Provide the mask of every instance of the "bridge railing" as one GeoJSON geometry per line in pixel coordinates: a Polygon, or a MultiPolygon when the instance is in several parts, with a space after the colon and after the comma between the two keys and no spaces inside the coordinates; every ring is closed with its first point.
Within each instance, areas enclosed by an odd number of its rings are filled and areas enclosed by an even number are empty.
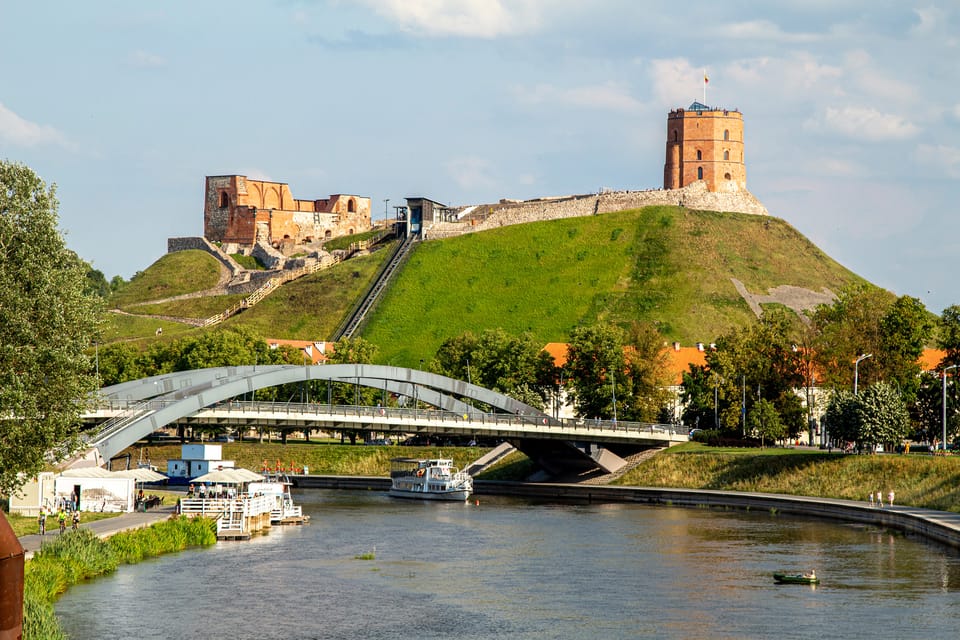
{"type": "MultiPolygon", "coordinates": [[[[267,414],[291,416],[314,416],[321,420],[342,418],[348,421],[367,420],[374,425],[403,425],[412,423],[446,425],[479,424],[494,428],[527,427],[552,428],[568,432],[605,432],[613,434],[686,434],[686,427],[677,425],[613,420],[556,418],[542,415],[519,415],[503,413],[488,413],[476,411],[458,412],[430,408],[384,407],[306,403],[286,403],[255,401],[225,401],[204,408],[201,412],[208,411],[242,414],[267,414]]],[[[157,410],[175,402],[171,400],[152,400],[136,404],[139,408],[157,410]]],[[[100,409],[122,411],[128,409],[129,403],[121,400],[112,400],[101,405],[100,409]]]]}

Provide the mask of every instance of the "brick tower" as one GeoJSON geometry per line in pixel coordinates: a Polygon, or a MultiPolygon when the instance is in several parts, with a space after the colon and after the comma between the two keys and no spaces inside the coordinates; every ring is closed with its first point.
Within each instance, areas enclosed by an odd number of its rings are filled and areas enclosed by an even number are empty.
{"type": "Polygon", "coordinates": [[[720,110],[695,102],[687,110],[677,109],[670,112],[667,121],[666,158],[664,170],[664,189],[677,189],[701,180],[706,182],[708,190],[712,192],[736,192],[746,190],[746,173],[744,161],[743,126],[742,114],[738,111],[720,110]]]}

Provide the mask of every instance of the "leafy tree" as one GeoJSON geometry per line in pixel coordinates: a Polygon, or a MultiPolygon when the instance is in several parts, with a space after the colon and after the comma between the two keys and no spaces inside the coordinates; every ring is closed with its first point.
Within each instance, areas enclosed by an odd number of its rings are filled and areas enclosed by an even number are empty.
{"type": "Polygon", "coordinates": [[[834,393],[829,403],[824,417],[833,439],[848,442],[855,442],[859,447],[871,449],[876,444],[892,445],[900,442],[907,436],[910,424],[907,409],[902,397],[893,385],[882,382],[878,382],[868,387],[855,396],[851,393],[841,389],[834,393]]]}
{"type": "MultiPolygon", "coordinates": [[[[376,345],[360,337],[355,338],[342,338],[335,344],[333,353],[329,357],[329,363],[334,364],[365,364],[372,363],[376,357],[377,349],[376,345]]],[[[369,387],[362,387],[358,382],[352,383],[334,382],[328,392],[334,404],[349,405],[362,405],[371,406],[380,400],[380,391],[369,387]]],[[[341,432],[348,437],[353,445],[357,442],[358,431],[354,430],[345,430],[341,432]]]]}
{"type": "Polygon", "coordinates": [[[939,323],[937,343],[940,348],[945,350],[946,354],[942,363],[940,363],[944,366],[956,365],[960,364],[960,305],[952,305],[943,310],[939,323]]]}
{"type": "Polygon", "coordinates": [[[853,385],[853,363],[858,354],[873,353],[873,358],[861,362],[858,368],[860,384],[867,385],[879,379],[880,372],[878,363],[884,359],[881,343],[881,319],[887,314],[894,300],[892,294],[875,286],[859,285],[843,289],[831,305],[819,305],[812,316],[812,323],[818,335],[815,346],[817,360],[824,377],[823,384],[835,388],[851,389],[853,385]]]}
{"type": "Polygon", "coordinates": [[[919,387],[919,375],[921,371],[919,360],[926,345],[933,335],[934,323],[932,316],[918,299],[908,296],[901,296],[895,300],[887,312],[880,320],[880,355],[877,363],[880,379],[897,386],[904,397],[911,403],[919,387]]]}
{"type": "Polygon", "coordinates": [[[111,293],[110,286],[102,272],[87,265],[87,286],[86,293],[96,295],[102,298],[106,298],[111,293]]]}
{"type": "Polygon", "coordinates": [[[625,400],[624,418],[636,421],[653,422],[658,420],[669,399],[668,387],[671,383],[668,372],[667,357],[662,336],[652,324],[633,322],[628,329],[626,336],[627,348],[625,353],[630,394],[625,400]]]}
{"type": "Polygon", "coordinates": [[[850,390],[838,389],[832,393],[823,417],[824,423],[832,440],[836,442],[857,442],[859,438],[859,418],[857,410],[858,405],[856,398],[850,390]]]}
{"type": "Polygon", "coordinates": [[[860,429],[858,441],[871,447],[876,444],[893,445],[902,442],[909,432],[909,416],[903,398],[894,386],[883,382],[880,382],[870,386],[857,396],[859,425],[860,429]]]}
{"type": "Polygon", "coordinates": [[[75,449],[83,401],[95,388],[94,366],[86,352],[98,334],[101,316],[101,300],[87,293],[87,266],[67,248],[58,228],[58,206],[53,185],[49,188],[32,170],[20,164],[0,161],[0,411],[7,417],[0,422],[0,492],[8,493],[23,483],[20,474],[34,475],[44,467],[46,453],[64,444],[68,451],[75,449]]]}
{"type": "Polygon", "coordinates": [[[753,404],[747,416],[747,424],[751,434],[760,438],[762,448],[766,439],[775,440],[781,439],[786,436],[787,431],[774,404],[767,400],[761,399],[753,404]]]}
{"type": "Polygon", "coordinates": [[[619,388],[618,406],[622,403],[627,387],[626,363],[624,353],[624,335],[620,329],[612,325],[601,324],[574,329],[568,344],[568,354],[565,368],[568,372],[569,388],[576,415],[587,418],[610,418],[621,412],[614,409],[614,400],[619,388]]]}
{"type": "Polygon", "coordinates": [[[714,386],[719,387],[719,377],[711,373],[706,366],[696,365],[690,365],[689,371],[682,374],[681,395],[681,402],[684,408],[681,418],[682,422],[692,428],[713,429],[718,427],[715,423],[714,386]]]}
{"type": "Polygon", "coordinates": [[[718,377],[718,399],[722,401],[721,426],[729,431],[740,431],[744,405],[748,413],[754,402],[764,399],[773,404],[786,428],[788,434],[793,436],[803,429],[805,420],[794,390],[804,384],[800,353],[795,347],[792,323],[783,310],[766,310],[757,323],[748,327],[736,329],[718,338],[716,350],[709,352],[706,357],[708,369],[718,377]]]}
{"type": "Polygon", "coordinates": [[[431,371],[454,378],[461,379],[503,393],[528,404],[542,409],[556,386],[559,373],[550,356],[531,333],[513,336],[500,329],[493,329],[476,336],[468,332],[445,341],[440,347],[430,366],[431,371]]]}

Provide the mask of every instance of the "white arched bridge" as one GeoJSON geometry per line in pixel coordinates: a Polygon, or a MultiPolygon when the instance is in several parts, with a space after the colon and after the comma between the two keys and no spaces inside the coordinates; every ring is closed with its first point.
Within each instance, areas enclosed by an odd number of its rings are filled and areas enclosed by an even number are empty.
{"type": "Polygon", "coordinates": [[[611,472],[623,465],[622,456],[648,448],[667,446],[687,440],[687,434],[672,425],[556,418],[508,396],[469,383],[414,369],[370,364],[339,364],[335,365],[278,365],[222,367],[163,374],[103,388],[96,408],[84,415],[87,422],[99,422],[99,426],[86,432],[87,457],[108,460],[159,429],[172,424],[200,424],[239,427],[267,426],[282,430],[305,429],[354,430],[390,433],[443,434],[507,440],[552,473],[599,467],[611,472]],[[408,407],[346,405],[244,401],[260,389],[301,382],[349,383],[411,400],[408,407]],[[490,412],[477,410],[471,402],[494,408],[490,412]]]}

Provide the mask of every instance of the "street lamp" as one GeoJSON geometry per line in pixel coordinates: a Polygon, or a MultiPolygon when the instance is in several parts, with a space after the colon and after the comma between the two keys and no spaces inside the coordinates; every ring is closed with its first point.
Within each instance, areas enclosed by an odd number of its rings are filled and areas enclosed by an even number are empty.
{"type": "Polygon", "coordinates": [[[942,444],[943,450],[946,451],[946,441],[947,417],[946,394],[946,389],[947,371],[957,368],[959,365],[955,364],[945,367],[943,370],[942,395],[942,439],[943,437],[942,444]]]}
{"type": "Polygon", "coordinates": [[[715,430],[719,430],[718,407],[718,388],[719,384],[723,381],[722,377],[716,376],[714,382],[715,382],[714,389],[714,404],[715,424],[714,426],[715,430]]]}
{"type": "Polygon", "coordinates": [[[872,357],[872,354],[862,354],[856,358],[855,363],[854,395],[856,396],[858,393],[858,366],[861,361],[872,357]]]}

